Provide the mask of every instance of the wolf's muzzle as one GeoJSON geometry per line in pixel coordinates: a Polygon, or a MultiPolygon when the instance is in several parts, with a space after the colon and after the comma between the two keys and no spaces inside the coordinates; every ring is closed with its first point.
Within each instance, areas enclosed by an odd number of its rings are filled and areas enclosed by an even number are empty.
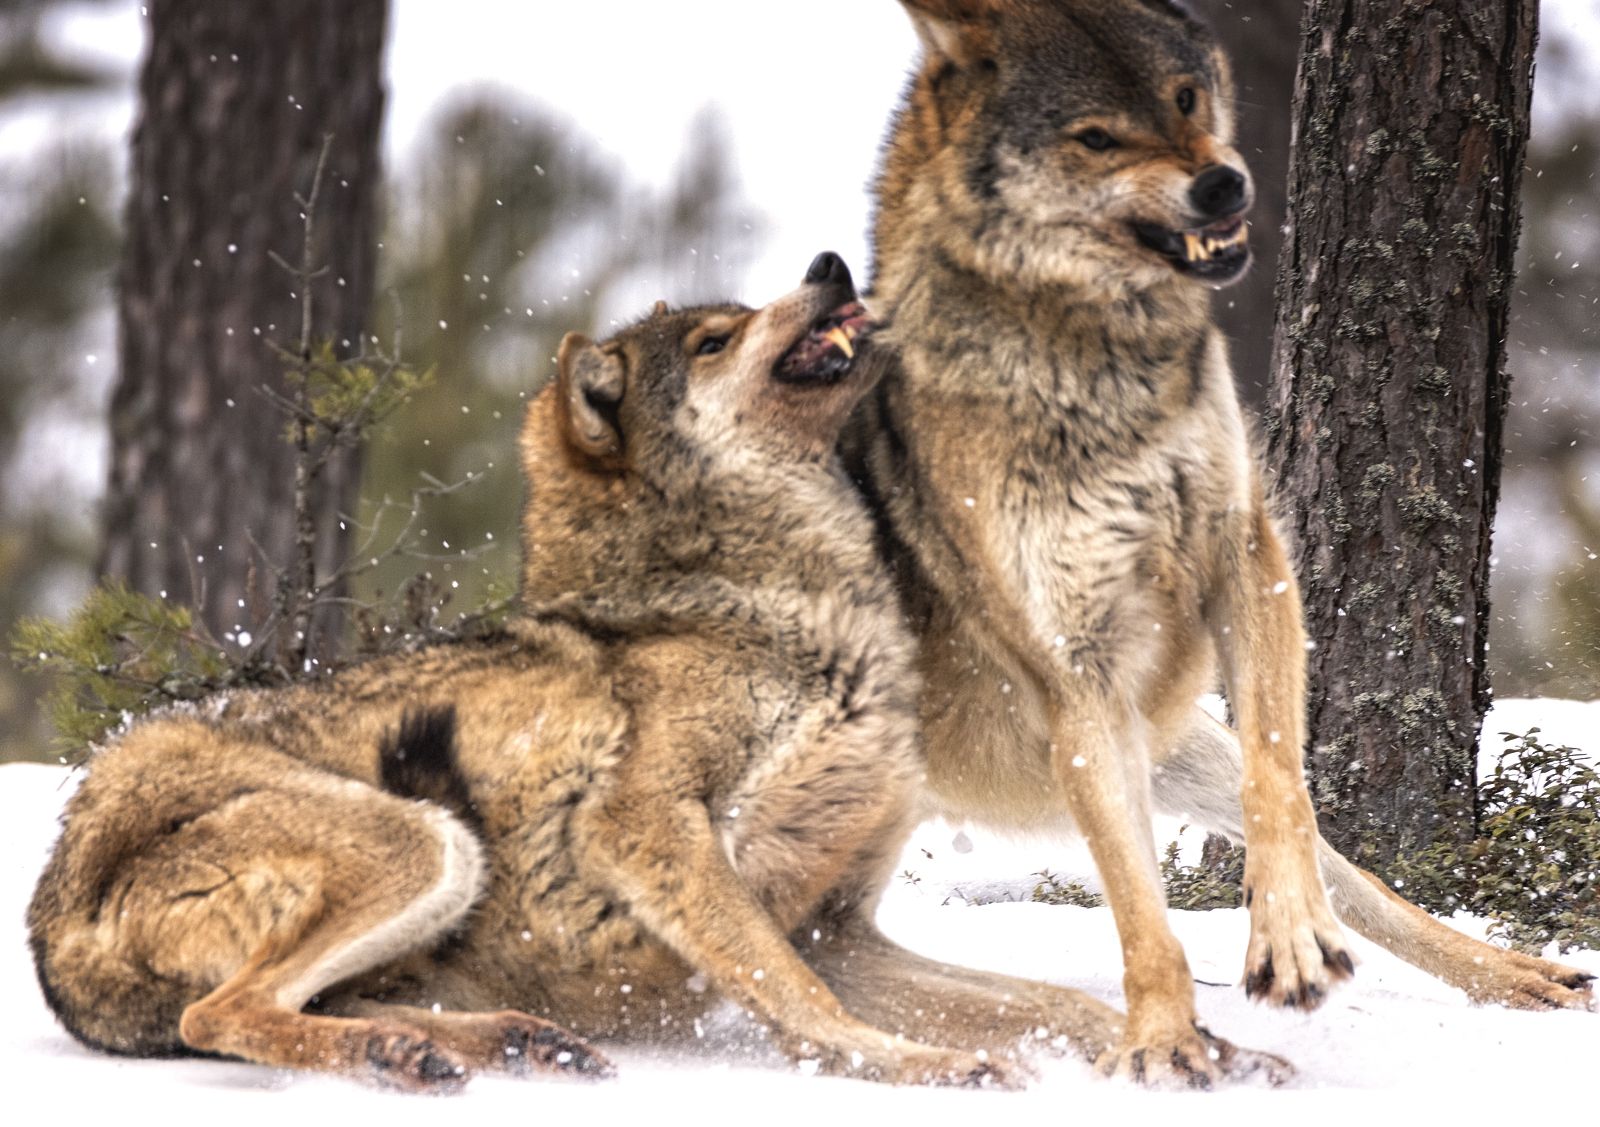
{"type": "Polygon", "coordinates": [[[1208,220],[1215,220],[1231,216],[1244,209],[1248,202],[1248,182],[1241,172],[1228,165],[1213,165],[1201,171],[1192,183],[1189,193],[1189,201],[1201,218],[1208,220]]]}
{"type": "Polygon", "coordinates": [[[823,251],[815,257],[809,267],[804,279],[805,284],[832,284],[847,287],[854,291],[852,275],[845,261],[836,253],[829,251],[823,251]]]}

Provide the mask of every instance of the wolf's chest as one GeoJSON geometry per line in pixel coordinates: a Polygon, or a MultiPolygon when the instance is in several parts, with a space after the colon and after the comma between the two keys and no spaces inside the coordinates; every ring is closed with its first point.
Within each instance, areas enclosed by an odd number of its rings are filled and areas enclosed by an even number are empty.
{"type": "Polygon", "coordinates": [[[1098,632],[1137,607],[1197,598],[1232,502],[1227,474],[1205,444],[1184,433],[1187,428],[1169,427],[1144,435],[1079,435],[1079,442],[1100,445],[1099,456],[1051,455],[1055,435],[1016,446],[1001,485],[993,537],[1029,614],[1036,620],[1098,632]]]}

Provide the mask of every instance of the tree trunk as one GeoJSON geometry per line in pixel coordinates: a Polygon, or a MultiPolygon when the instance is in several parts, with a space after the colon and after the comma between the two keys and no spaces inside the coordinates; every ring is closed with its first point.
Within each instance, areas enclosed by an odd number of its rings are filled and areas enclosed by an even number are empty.
{"type": "MultiPolygon", "coordinates": [[[[301,314],[294,279],[269,260],[270,251],[298,264],[304,230],[295,194],[308,192],[325,135],[333,137],[316,217],[315,264],[327,270],[315,283],[315,339],[332,339],[341,355],[358,350],[373,288],[386,0],[151,0],[149,49],[140,80],[141,118],[133,138],[119,303],[121,368],[111,407],[112,451],[101,570],[141,591],[195,604],[219,638],[261,622],[271,605],[277,571],[289,566],[293,549],[294,451],[286,437],[290,421],[261,394],[264,387],[286,395],[283,360],[268,343],[297,348],[301,314]]],[[[343,558],[346,542],[337,514],[352,512],[360,463],[343,451],[326,472],[315,505],[323,573],[343,558]]],[[[333,639],[323,637],[310,650],[322,654],[333,639]]]]}
{"type": "Polygon", "coordinates": [[[1217,294],[1214,303],[1219,323],[1228,338],[1236,383],[1243,399],[1258,409],[1266,402],[1271,379],[1275,268],[1280,253],[1286,208],[1286,182],[1290,150],[1291,114],[1302,0],[1255,0],[1248,4],[1203,0],[1194,6],[1212,28],[1230,57],[1235,84],[1238,148],[1248,164],[1255,187],[1255,201],[1249,216],[1253,267],[1243,280],[1217,294]]]}
{"type": "Polygon", "coordinates": [[[1537,0],[1309,0],[1295,92],[1295,150],[1289,174],[1290,227],[1279,269],[1269,464],[1282,469],[1281,491],[1299,545],[1311,650],[1310,763],[1323,830],[1335,845],[1377,867],[1438,840],[1462,841],[1473,833],[1476,741],[1490,694],[1485,670],[1490,532],[1497,500],[1508,380],[1504,359],[1537,20],[1537,0]]]}

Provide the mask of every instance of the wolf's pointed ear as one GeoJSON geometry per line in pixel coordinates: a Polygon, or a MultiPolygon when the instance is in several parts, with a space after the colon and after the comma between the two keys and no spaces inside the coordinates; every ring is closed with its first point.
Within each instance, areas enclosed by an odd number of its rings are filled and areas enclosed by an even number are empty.
{"type": "Polygon", "coordinates": [[[564,435],[574,451],[598,469],[614,470],[622,467],[623,440],[618,411],[624,392],[627,364],[620,353],[602,348],[583,334],[569,333],[561,341],[558,352],[558,406],[564,435]]]}
{"type": "Polygon", "coordinates": [[[942,59],[964,67],[981,58],[989,45],[987,21],[999,8],[1001,0],[901,0],[929,58],[942,59]]]}

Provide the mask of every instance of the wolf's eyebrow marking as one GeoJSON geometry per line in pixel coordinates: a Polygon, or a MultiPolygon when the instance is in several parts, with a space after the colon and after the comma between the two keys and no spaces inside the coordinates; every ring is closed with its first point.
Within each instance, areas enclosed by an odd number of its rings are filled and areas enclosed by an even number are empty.
{"type": "Polygon", "coordinates": [[[722,334],[730,334],[736,331],[745,319],[724,314],[713,314],[692,327],[684,339],[686,344],[699,341],[707,337],[722,334]]]}

